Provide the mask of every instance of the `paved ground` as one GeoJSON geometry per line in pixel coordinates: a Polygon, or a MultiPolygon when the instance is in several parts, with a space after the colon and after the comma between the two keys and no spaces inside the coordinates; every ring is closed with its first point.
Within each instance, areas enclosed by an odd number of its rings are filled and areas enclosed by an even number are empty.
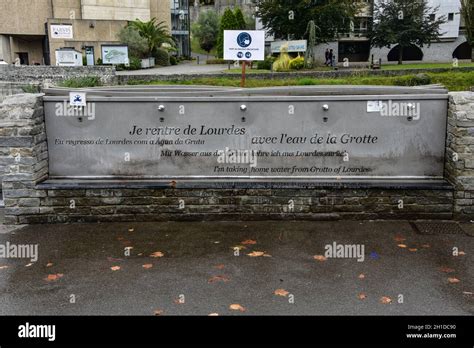
{"type": "Polygon", "coordinates": [[[219,73],[228,69],[228,65],[212,64],[203,64],[203,60],[198,66],[194,61],[192,62],[179,64],[179,65],[164,67],[155,68],[132,71],[118,71],[116,75],[131,75],[135,76],[144,75],[163,75],[186,74],[196,74],[219,73]]]}
{"type": "Polygon", "coordinates": [[[255,314],[316,315],[361,315],[428,314],[441,315],[474,314],[474,238],[465,234],[428,236],[415,233],[408,222],[220,222],[54,225],[28,226],[16,231],[0,233],[0,244],[39,244],[39,260],[30,266],[26,259],[0,259],[0,315],[22,314],[109,315],[154,315],[155,311],[164,315],[255,314]],[[325,246],[334,242],[345,244],[362,244],[366,247],[364,263],[351,258],[317,261],[313,256],[325,254],[325,246]],[[125,247],[133,247],[130,258],[123,255],[125,247]],[[235,246],[244,246],[239,256],[234,256],[235,246]],[[452,247],[458,247],[462,255],[452,256],[452,247]],[[251,252],[265,252],[266,256],[250,257],[251,252]],[[381,304],[382,297],[389,297],[393,303],[381,304]],[[156,252],[162,252],[164,257],[149,257],[156,252]],[[459,282],[451,284],[447,278],[457,278],[459,282]],[[70,303],[71,295],[75,297],[77,303],[70,303]],[[403,295],[403,303],[398,303],[399,295],[403,295]],[[228,308],[233,303],[238,310],[228,308]],[[283,296],[275,295],[277,288],[283,296]],[[143,265],[152,265],[147,270],[143,265]]]}

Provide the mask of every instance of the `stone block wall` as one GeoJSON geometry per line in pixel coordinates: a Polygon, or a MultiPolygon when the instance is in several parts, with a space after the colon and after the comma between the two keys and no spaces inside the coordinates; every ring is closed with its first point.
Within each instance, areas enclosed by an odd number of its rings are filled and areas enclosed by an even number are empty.
{"type": "Polygon", "coordinates": [[[452,158],[455,152],[459,157],[457,161],[446,161],[446,177],[453,185],[423,186],[390,186],[363,184],[357,185],[343,184],[325,185],[316,183],[258,184],[228,183],[222,184],[160,182],[149,184],[132,182],[117,184],[76,184],[72,182],[44,182],[48,174],[48,159],[42,99],[42,95],[20,95],[8,97],[0,107],[0,152],[4,171],[3,190],[5,202],[5,220],[9,224],[85,222],[195,220],[303,219],[308,220],[353,219],[450,219],[454,217],[464,219],[474,218],[473,202],[474,198],[474,93],[463,92],[450,94],[450,102],[447,150],[447,158],[452,158]]]}
{"type": "Polygon", "coordinates": [[[27,84],[39,84],[43,87],[51,85],[56,85],[62,81],[74,78],[80,78],[86,76],[96,76],[100,78],[103,85],[112,85],[116,83],[115,69],[111,66],[95,66],[91,67],[87,66],[79,67],[42,66],[26,66],[0,65],[0,81],[27,84]]]}
{"type": "Polygon", "coordinates": [[[454,214],[458,219],[474,219],[474,92],[454,92],[450,94],[448,116],[448,126],[445,177],[455,186],[454,214]]]}

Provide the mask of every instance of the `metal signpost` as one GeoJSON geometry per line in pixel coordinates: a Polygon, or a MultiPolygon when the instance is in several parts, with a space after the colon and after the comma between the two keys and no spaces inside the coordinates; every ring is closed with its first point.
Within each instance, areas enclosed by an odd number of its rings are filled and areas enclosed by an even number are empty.
{"type": "Polygon", "coordinates": [[[263,61],[265,58],[265,31],[260,31],[256,30],[250,31],[226,30],[224,33],[224,59],[227,60],[242,61],[242,74],[241,87],[245,87],[246,67],[247,62],[252,61],[263,61]]]}

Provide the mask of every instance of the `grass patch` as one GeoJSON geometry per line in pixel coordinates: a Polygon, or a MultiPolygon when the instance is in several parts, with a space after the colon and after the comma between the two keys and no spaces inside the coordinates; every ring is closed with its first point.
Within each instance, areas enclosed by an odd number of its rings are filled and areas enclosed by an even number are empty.
{"type": "MultiPolygon", "coordinates": [[[[443,73],[427,73],[428,79],[421,79],[415,75],[408,75],[388,77],[386,76],[372,76],[362,73],[360,75],[342,78],[327,78],[323,79],[311,78],[285,79],[247,79],[246,86],[250,88],[259,87],[288,86],[319,85],[378,85],[401,86],[407,86],[420,85],[428,83],[438,83],[444,85],[449,91],[463,91],[470,90],[470,86],[474,86],[474,71],[464,72],[459,72],[451,71],[443,73]]],[[[240,87],[240,79],[232,77],[207,77],[183,81],[175,80],[167,81],[159,80],[150,82],[137,80],[128,82],[132,85],[167,85],[171,84],[182,85],[206,85],[219,86],[240,87]]]]}
{"type": "Polygon", "coordinates": [[[86,77],[73,78],[65,80],[60,83],[60,86],[68,88],[81,88],[96,87],[101,86],[101,82],[99,77],[95,76],[84,76],[86,77]]]}
{"type": "MultiPolygon", "coordinates": [[[[394,70],[415,69],[427,69],[446,68],[450,68],[455,69],[457,68],[453,67],[452,63],[422,63],[418,64],[408,64],[396,65],[398,64],[390,65],[382,65],[382,70],[394,70]]],[[[474,67],[474,63],[473,62],[470,62],[466,63],[458,63],[459,67],[474,67]]]]}

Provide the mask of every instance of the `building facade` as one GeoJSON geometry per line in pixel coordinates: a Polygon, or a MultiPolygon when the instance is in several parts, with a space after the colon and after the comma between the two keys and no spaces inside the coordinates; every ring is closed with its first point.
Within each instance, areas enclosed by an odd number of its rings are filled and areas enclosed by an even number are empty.
{"type": "MultiPolygon", "coordinates": [[[[465,35],[464,25],[460,11],[460,0],[428,0],[428,5],[437,11],[430,16],[435,19],[445,15],[447,22],[440,27],[441,34],[439,41],[420,47],[413,46],[404,50],[404,61],[441,62],[450,62],[453,58],[464,59],[471,59],[472,52],[465,35]]],[[[369,62],[373,56],[376,61],[380,59],[385,63],[398,61],[398,49],[397,45],[381,48],[371,47],[367,35],[373,23],[373,14],[375,3],[382,0],[358,0],[362,5],[360,12],[354,19],[349,33],[344,33],[339,36],[338,40],[324,44],[318,45],[315,49],[315,56],[323,63],[326,49],[332,49],[340,63],[346,59],[350,62],[369,62]]],[[[262,29],[264,25],[257,19],[257,29],[262,29]]],[[[273,36],[267,35],[267,41],[270,42],[274,40],[273,36]]]]}
{"type": "Polygon", "coordinates": [[[38,0],[31,1],[16,0],[1,0],[0,5],[0,58],[9,63],[14,63],[18,58],[23,65],[41,64],[56,65],[55,53],[57,49],[66,48],[71,48],[89,55],[96,64],[101,57],[101,46],[105,44],[119,44],[118,33],[129,21],[138,19],[146,21],[156,17],[159,22],[165,22],[171,29],[171,21],[169,0],[38,0]]]}
{"type": "Polygon", "coordinates": [[[171,33],[176,42],[177,50],[177,55],[182,56],[191,57],[190,27],[191,23],[190,10],[189,0],[170,0],[171,18],[171,33]]]}

